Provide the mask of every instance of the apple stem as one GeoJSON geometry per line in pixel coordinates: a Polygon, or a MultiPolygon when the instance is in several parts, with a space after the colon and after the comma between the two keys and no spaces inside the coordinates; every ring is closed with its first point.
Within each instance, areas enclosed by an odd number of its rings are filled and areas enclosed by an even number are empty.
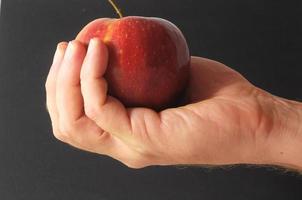
{"type": "Polygon", "coordinates": [[[113,1],[115,0],[108,0],[109,2],[112,6],[116,12],[119,16],[121,19],[123,16],[120,10],[117,6],[115,2],[113,1]]]}

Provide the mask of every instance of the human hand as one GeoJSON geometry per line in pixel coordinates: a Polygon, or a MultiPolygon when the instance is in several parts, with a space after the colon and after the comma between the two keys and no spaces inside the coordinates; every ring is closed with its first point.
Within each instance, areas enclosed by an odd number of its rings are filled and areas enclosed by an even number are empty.
{"type": "Polygon", "coordinates": [[[297,125],[302,116],[300,104],[276,97],[254,86],[237,72],[218,62],[198,57],[192,57],[191,64],[191,78],[187,92],[188,105],[167,109],[160,112],[145,108],[125,108],[123,104],[113,97],[107,95],[107,83],[103,77],[108,63],[108,51],[105,45],[98,39],[94,39],[90,43],[87,51],[85,45],[77,41],[59,44],[46,82],[47,100],[47,105],[52,122],[54,135],[57,139],[83,150],[110,156],[133,168],[139,168],[151,165],[203,164],[214,165],[219,165],[243,163],[256,164],[274,164],[302,166],[302,160],[300,156],[297,163],[289,163],[290,158],[294,158],[302,153],[301,146],[300,151],[291,149],[288,145],[295,145],[302,146],[301,126],[297,125]],[[297,132],[301,133],[299,138],[297,132]]]}

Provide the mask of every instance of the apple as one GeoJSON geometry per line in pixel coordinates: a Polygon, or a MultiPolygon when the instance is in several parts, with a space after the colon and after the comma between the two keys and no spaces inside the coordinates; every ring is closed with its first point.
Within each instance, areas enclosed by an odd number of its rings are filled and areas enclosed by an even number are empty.
{"type": "Polygon", "coordinates": [[[109,61],[105,76],[108,83],[108,94],[120,100],[126,107],[146,107],[158,110],[173,106],[185,89],[189,78],[190,56],[189,49],[185,39],[182,33],[175,25],[168,21],[160,18],[131,16],[118,19],[103,18],[92,21],[81,30],[76,39],[83,43],[88,45],[90,39],[97,37],[101,39],[106,45],[109,51],[109,61]]]}

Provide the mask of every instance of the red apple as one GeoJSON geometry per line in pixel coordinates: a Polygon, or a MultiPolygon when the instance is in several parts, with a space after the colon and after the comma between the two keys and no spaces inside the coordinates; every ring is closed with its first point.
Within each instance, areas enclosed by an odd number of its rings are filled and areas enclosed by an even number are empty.
{"type": "Polygon", "coordinates": [[[131,16],[118,19],[98,19],[90,23],[81,30],[76,39],[83,43],[88,44],[91,38],[99,37],[108,46],[109,52],[109,62],[105,77],[108,83],[108,93],[118,99],[128,107],[140,106],[152,108],[157,110],[171,106],[184,90],[188,81],[189,76],[190,56],[188,47],[185,38],[179,29],[172,23],[163,19],[145,17],[131,16]]]}

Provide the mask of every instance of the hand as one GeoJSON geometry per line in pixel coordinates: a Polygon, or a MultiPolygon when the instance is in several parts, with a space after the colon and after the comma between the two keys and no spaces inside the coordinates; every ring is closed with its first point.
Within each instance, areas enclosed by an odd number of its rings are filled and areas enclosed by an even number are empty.
{"type": "Polygon", "coordinates": [[[78,41],[59,44],[46,82],[47,98],[47,106],[51,117],[54,135],[57,139],[83,150],[110,156],[133,168],[139,168],[152,165],[202,164],[219,165],[242,163],[259,164],[288,164],[298,165],[302,162],[301,156],[298,160],[299,164],[287,162],[289,157],[295,157],[294,152],[285,145],[292,144],[302,146],[301,135],[299,141],[296,133],[300,131],[295,122],[301,120],[301,115],[297,112],[302,106],[298,103],[291,102],[274,96],[252,85],[237,72],[218,62],[203,58],[192,57],[191,66],[191,79],[187,93],[189,104],[176,108],[167,109],[158,113],[150,109],[144,108],[125,108],[122,103],[113,97],[107,95],[107,83],[103,77],[108,63],[108,51],[105,45],[98,39],[93,39],[90,43],[88,49],[78,41]],[[287,120],[290,116],[294,119],[290,124],[287,120]]]}

